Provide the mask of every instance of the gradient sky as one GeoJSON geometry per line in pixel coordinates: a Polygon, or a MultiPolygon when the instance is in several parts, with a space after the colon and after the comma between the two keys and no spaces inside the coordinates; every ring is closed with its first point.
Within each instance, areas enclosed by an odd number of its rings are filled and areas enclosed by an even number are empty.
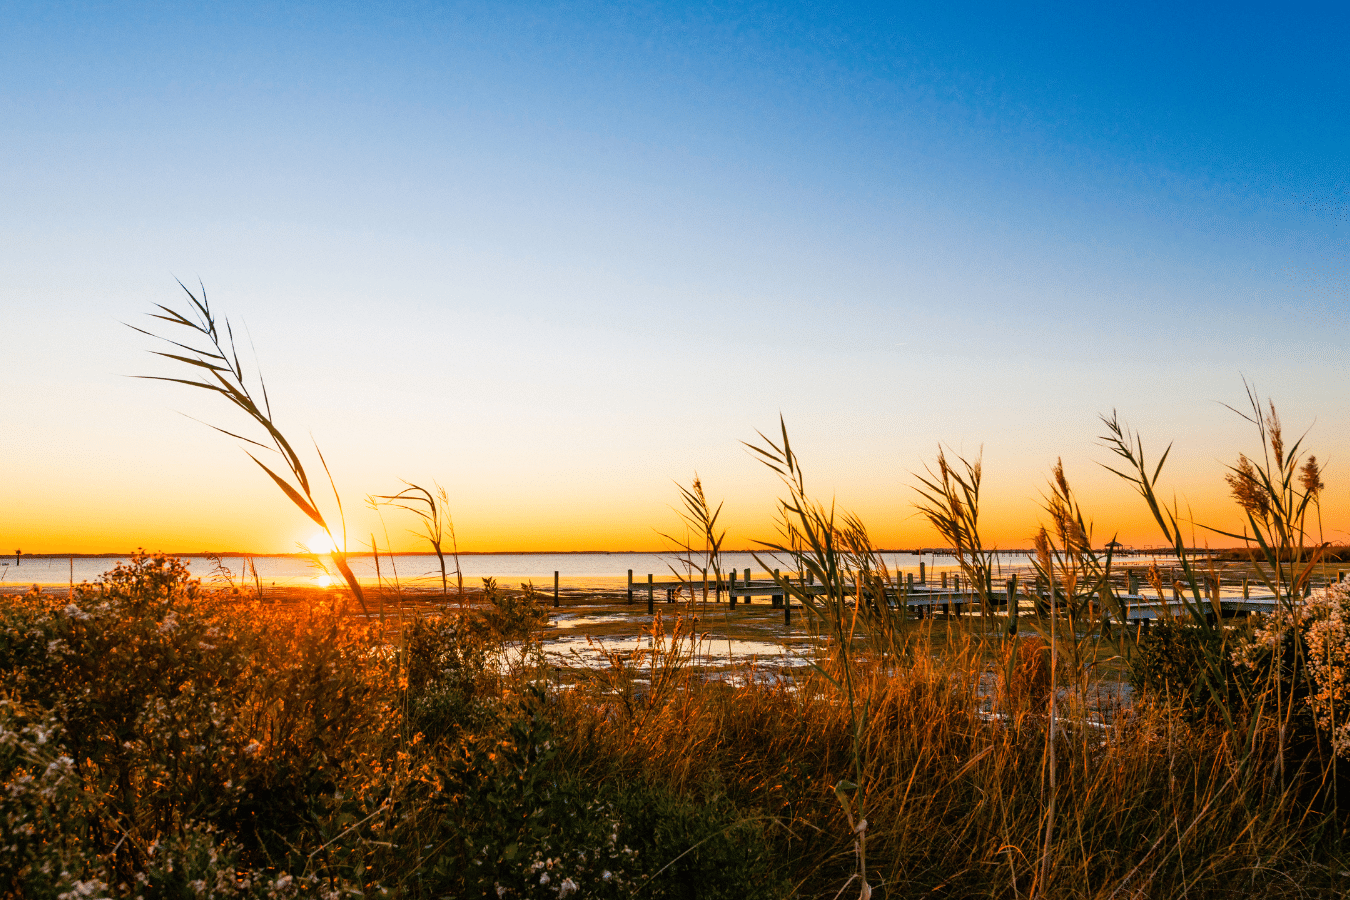
{"type": "MultiPolygon", "coordinates": [[[[1257,448],[1253,429],[1223,405],[1243,402],[1245,375],[1328,465],[1324,518],[1329,539],[1350,541],[1347,248],[1350,145],[1345,6],[1010,5],[670,4],[120,4],[5,4],[0,10],[0,460],[0,546],[34,552],[227,549],[285,553],[314,531],[232,442],[182,414],[234,429],[243,421],[188,390],[125,376],[178,373],[146,354],[151,343],[123,326],[182,296],[174,279],[205,284],[215,307],[249,329],[283,431],[321,445],[347,504],[353,543],[378,527],[360,500],[413,481],[446,485],[463,549],[654,549],[675,523],[676,485],[700,472],[738,547],[771,534],[776,482],[741,446],[785,418],[814,492],[862,514],[883,546],[937,544],[913,512],[911,483],[941,444],[984,457],[987,538],[1003,546],[1026,546],[1049,469],[1060,456],[1104,540],[1157,544],[1139,502],[1102,467],[1098,415],[1117,409],[1155,453],[1175,443],[1163,483],[1202,524],[1236,524],[1223,466],[1257,448]]],[[[413,547],[402,520],[389,519],[395,545],[413,547]]]]}

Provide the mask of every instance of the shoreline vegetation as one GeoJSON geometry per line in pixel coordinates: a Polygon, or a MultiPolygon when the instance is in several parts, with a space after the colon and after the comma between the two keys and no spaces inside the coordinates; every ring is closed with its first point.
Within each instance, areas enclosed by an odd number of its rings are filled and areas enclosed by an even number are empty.
{"type": "MultiPolygon", "coordinates": [[[[621,555],[670,556],[673,550],[668,546],[650,550],[575,550],[563,551],[545,550],[475,551],[459,550],[460,556],[548,556],[621,555]]],[[[301,552],[285,553],[258,553],[243,551],[207,551],[187,552],[153,551],[158,554],[180,558],[199,559],[222,558],[236,559],[261,558],[308,560],[313,555],[301,552]]],[[[1250,560],[1251,548],[1236,546],[1223,548],[1205,547],[1187,547],[1184,552],[1191,557],[1212,557],[1219,561],[1242,562],[1250,560]]],[[[138,549],[122,553],[110,552],[88,553],[53,552],[49,553],[22,553],[22,559],[128,559],[146,551],[138,549]]],[[[898,548],[875,548],[874,553],[899,556],[950,555],[951,547],[926,547],[913,549],[898,548]]],[[[1115,555],[1120,558],[1151,556],[1176,558],[1171,547],[1146,547],[1115,550],[1115,555]]],[[[391,551],[381,548],[377,552],[356,550],[347,552],[347,557],[412,557],[433,555],[424,550],[391,551]]],[[[1330,545],[1320,551],[1320,560],[1327,563],[1350,562],[1350,547],[1330,545]]],[[[1000,548],[993,552],[1001,555],[1030,557],[1038,553],[1035,547],[1021,548],[1000,548]]],[[[762,546],[739,548],[721,548],[722,553],[749,553],[762,552],[762,546]]],[[[1311,553],[1313,548],[1306,548],[1305,553],[1311,553]]]]}
{"type": "MultiPolygon", "coordinates": [[[[331,555],[346,585],[269,598],[256,578],[208,587],[177,558],[138,554],[96,582],[0,596],[0,892],[22,898],[581,898],[1115,898],[1342,897],[1350,891],[1350,584],[1327,578],[1328,545],[1319,534],[1322,469],[1300,440],[1287,442],[1274,407],[1250,389],[1240,414],[1255,428],[1257,450],[1221,472],[1247,523],[1243,533],[1210,532],[1242,547],[1244,572],[1268,597],[1269,614],[1234,615],[1220,603],[1219,560],[1191,550],[1181,533],[1198,527],[1162,498],[1163,463],[1114,414],[1102,417],[1102,444],[1153,519],[1171,563],[1125,566],[1094,534],[1061,463],[1051,467],[1027,572],[999,584],[980,527],[981,463],[942,451],[916,483],[916,505],[945,543],[971,599],[964,615],[918,617],[908,602],[910,585],[872,545],[864,522],[814,497],[784,427],[747,445],[782,481],[776,524],[756,564],[799,617],[799,665],[738,663],[734,629],[782,618],[766,604],[740,609],[700,600],[695,577],[725,578],[720,510],[697,477],[685,488],[672,574],[686,582],[676,602],[610,617],[598,606],[574,638],[579,664],[561,666],[544,644],[579,619],[536,588],[463,583],[444,496],[408,484],[428,500],[419,515],[439,561],[440,591],[403,596],[385,581],[359,586],[340,552],[331,555]],[[1156,594],[1158,615],[1150,629],[1131,625],[1129,603],[1156,594]]],[[[343,527],[335,484],[331,516],[321,512],[300,458],[275,428],[260,380],[255,403],[222,322],[190,291],[192,310],[157,317],[208,339],[207,350],[180,343],[164,354],[202,379],[172,379],[224,395],[262,431],[257,440],[225,431],[259,454],[270,444],[283,462],[259,465],[297,508],[331,534],[343,527]]]]}
{"type": "Polygon", "coordinates": [[[200,584],[173,558],[141,556],[95,585],[0,599],[0,767],[7,792],[0,806],[9,836],[0,875],[10,897],[400,897],[832,897],[867,878],[868,896],[1114,897],[1341,896],[1348,884],[1335,738],[1304,691],[1282,748],[1271,677],[1298,693],[1297,674],[1272,670],[1265,623],[1233,622],[1254,665],[1231,660],[1226,689],[1248,694],[1235,702],[1209,695],[1192,628],[1160,624],[1132,649],[1122,633],[1050,653],[1047,615],[1025,617],[1020,636],[982,630],[977,619],[907,621],[885,635],[873,624],[850,635],[814,619],[811,665],[790,670],[740,665],[708,678],[720,649],[701,635],[721,611],[686,600],[648,620],[636,651],[599,641],[605,664],[562,672],[542,656],[551,611],[541,594],[482,586],[463,609],[422,591],[378,623],[335,591],[295,590],[286,603],[200,584]],[[1133,701],[1111,687],[1125,679],[1135,688],[1133,701]]]}

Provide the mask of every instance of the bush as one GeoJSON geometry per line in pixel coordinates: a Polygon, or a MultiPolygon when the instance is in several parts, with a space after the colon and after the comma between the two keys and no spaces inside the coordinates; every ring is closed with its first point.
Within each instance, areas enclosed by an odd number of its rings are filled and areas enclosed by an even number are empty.
{"type": "Polygon", "coordinates": [[[562,771],[545,694],[536,688],[502,720],[502,727],[492,738],[465,738],[441,769],[446,787],[438,803],[446,838],[419,887],[438,895],[537,898],[579,897],[620,898],[638,893],[655,898],[772,898],[785,894],[772,866],[772,855],[759,822],[745,819],[725,797],[699,803],[676,796],[669,789],[616,779],[597,785],[562,771]]]}
{"type": "Polygon", "coordinates": [[[454,736],[458,730],[483,724],[487,715],[490,695],[486,682],[486,651],[483,634],[471,618],[459,616],[416,618],[404,631],[405,663],[408,695],[407,714],[410,733],[420,732],[431,741],[454,736]]]}
{"type": "MultiPolygon", "coordinates": [[[[7,600],[0,615],[0,692],[12,698],[11,719],[17,710],[58,737],[63,759],[71,760],[74,796],[85,798],[79,811],[29,804],[30,817],[52,816],[56,830],[46,840],[78,847],[90,858],[102,857],[109,883],[133,883],[151,867],[152,849],[172,845],[207,825],[232,835],[246,846],[283,846],[306,827],[318,797],[336,790],[342,769],[378,742],[389,707],[380,701],[385,674],[372,661],[364,630],[327,608],[287,616],[243,601],[238,595],[206,593],[180,560],[159,556],[138,556],[67,599],[36,591],[7,600]]],[[[9,872],[23,894],[42,893],[42,865],[30,861],[9,872]]],[[[5,776],[10,792],[27,777],[21,764],[10,758],[5,776]]]]}
{"type": "Polygon", "coordinates": [[[356,895],[529,897],[628,896],[762,896],[774,882],[761,832],[726,801],[696,803],[644,785],[586,783],[563,770],[552,734],[559,707],[523,666],[502,670],[509,640],[535,646],[544,611],[537,595],[489,591],[487,612],[414,620],[402,634],[402,653],[380,642],[375,632],[328,604],[268,607],[229,591],[207,592],[175,558],[141,555],[66,599],[37,591],[0,601],[0,896],[73,900],[109,896],[151,898],[266,897],[270,900],[356,895]]]}
{"type": "Polygon", "coordinates": [[[1154,701],[1178,707],[1194,720],[1216,714],[1218,701],[1223,701],[1230,708],[1237,708],[1251,679],[1233,663],[1228,646],[1221,631],[1206,631],[1181,622],[1162,619],[1141,636],[1129,672],[1130,686],[1139,694],[1154,701]],[[1205,675],[1208,666],[1216,662],[1222,677],[1222,684],[1213,684],[1205,675]]]}

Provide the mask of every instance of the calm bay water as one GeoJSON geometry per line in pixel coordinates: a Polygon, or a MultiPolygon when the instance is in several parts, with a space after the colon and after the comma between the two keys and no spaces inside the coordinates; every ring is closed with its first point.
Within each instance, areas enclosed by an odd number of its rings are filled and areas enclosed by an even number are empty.
{"type": "MultiPolygon", "coordinates": [[[[495,577],[501,585],[512,587],[531,580],[538,588],[552,588],[554,571],[558,572],[561,586],[573,588],[623,588],[630,568],[635,582],[645,583],[649,573],[658,581],[673,579],[672,566],[683,575],[685,568],[673,554],[607,553],[513,554],[473,554],[459,557],[466,587],[477,587],[483,577],[495,577]]],[[[63,585],[93,580],[127,558],[21,558],[0,558],[0,586],[63,585]]],[[[256,557],[251,559],[264,586],[321,585],[323,578],[336,576],[336,571],[326,573],[306,557],[256,557]]],[[[380,574],[386,582],[396,577],[403,586],[428,589],[441,584],[437,558],[429,554],[379,558],[380,574]]],[[[917,572],[921,559],[929,571],[955,570],[957,561],[944,554],[885,553],[886,564],[903,572],[917,572]]],[[[757,561],[748,551],[722,554],[723,570],[751,568],[754,577],[766,578],[766,568],[789,566],[762,553],[757,561]]],[[[186,557],[193,575],[209,582],[225,580],[214,560],[198,556],[186,557]]],[[[354,572],[363,583],[376,583],[375,560],[366,555],[348,558],[354,572]]],[[[235,580],[244,579],[247,560],[233,557],[220,560],[235,580]]],[[[1009,571],[1026,566],[1026,556],[1018,553],[1003,556],[999,562],[1009,571]]],[[[452,588],[454,583],[453,560],[448,558],[452,588]]]]}

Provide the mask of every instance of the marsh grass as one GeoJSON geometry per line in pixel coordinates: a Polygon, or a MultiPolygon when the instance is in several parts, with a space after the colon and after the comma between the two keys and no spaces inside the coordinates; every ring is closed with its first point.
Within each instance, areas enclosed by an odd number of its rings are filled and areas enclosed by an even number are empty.
{"type": "MultiPolygon", "coordinates": [[[[389,506],[411,513],[420,520],[422,527],[420,534],[430,545],[439,564],[443,596],[448,596],[449,590],[446,556],[448,551],[453,560],[458,598],[462,607],[466,601],[463,578],[453,520],[449,511],[447,490],[435,483],[436,493],[416,484],[405,482],[405,489],[393,495],[373,495],[367,499],[371,507],[389,506]]],[[[379,554],[372,535],[372,553],[379,554]]]]}
{"type": "Polygon", "coordinates": [[[723,578],[721,559],[721,549],[726,536],[725,529],[720,528],[718,522],[722,509],[721,503],[714,509],[707,498],[700,478],[696,472],[690,486],[678,485],[683,508],[678,511],[684,530],[682,536],[661,535],[677,549],[677,563],[669,567],[693,601],[697,597],[694,573],[698,571],[702,589],[701,599],[706,603],[709,592],[708,574],[712,573],[714,593],[720,592],[723,578]]]}
{"type": "Polygon", "coordinates": [[[958,455],[955,464],[949,463],[944,449],[939,448],[935,472],[929,467],[925,476],[916,476],[919,483],[914,487],[919,496],[916,508],[944,540],[955,557],[962,572],[977,594],[986,626],[993,607],[992,586],[994,551],[986,548],[979,527],[980,491],[982,479],[982,453],[973,463],[958,455]]]}
{"type": "Polygon", "coordinates": [[[1221,723],[1148,702],[1109,710],[1107,729],[1080,702],[1064,705],[1052,743],[1046,705],[1054,694],[1047,645],[1038,635],[999,641],[1011,664],[998,667],[978,629],[944,628],[931,619],[906,625],[909,656],[901,661],[862,642],[850,654],[853,706],[828,658],[790,679],[710,681],[699,664],[701,631],[695,621],[652,622],[648,648],[566,688],[551,687],[548,667],[491,663],[538,628],[523,591],[494,612],[489,585],[465,614],[429,615],[410,610],[396,640],[334,603],[256,601],[237,591],[208,592],[171,561],[148,557],[67,599],[38,593],[5,600],[0,625],[4,731],[0,754],[10,835],[32,826],[0,872],[11,896],[53,896],[94,882],[121,896],[190,896],[197,881],[211,885],[209,896],[329,896],[334,891],[405,896],[557,896],[569,880],[582,896],[834,897],[863,877],[875,896],[1089,897],[1334,896],[1343,883],[1334,822],[1274,775],[1277,741],[1268,728],[1238,754],[1221,723]],[[1047,840],[1046,747],[1055,754],[1057,798],[1047,840]],[[863,858],[856,824],[868,820],[863,858]]]}
{"type": "MultiPolygon", "coordinates": [[[[750,447],[783,481],[776,537],[761,546],[793,566],[777,583],[820,638],[814,664],[789,678],[708,678],[703,630],[691,603],[669,628],[661,615],[647,623],[646,646],[566,685],[538,651],[548,613],[532,586],[507,592],[488,580],[473,601],[451,611],[379,586],[396,605],[394,621],[369,616],[359,584],[340,564],[361,616],[341,592],[280,602],[228,586],[209,592],[172,558],[142,556],[64,597],[38,591],[0,597],[0,883],[5,897],[488,897],[907,897],[1076,898],[1344,896],[1350,879],[1340,811],[1315,729],[1312,752],[1290,753],[1290,725],[1311,722],[1300,622],[1273,622],[1263,631],[1209,620],[1203,565],[1184,545],[1180,510],[1157,499],[1163,461],[1146,463],[1142,441],[1112,415],[1105,440],[1176,554],[1186,586],[1175,622],[1192,657],[1174,669],[1205,686],[1197,712],[1152,683],[1129,704],[1091,689],[1141,665],[1158,646],[1104,628],[1123,613],[1111,589],[1112,556],[1092,550],[1091,523],[1057,465],[1045,501],[1028,634],[1011,635],[991,620],[987,551],[978,531],[979,462],[939,460],[919,486],[925,513],[963,559],[963,575],[984,594],[979,618],[908,620],[903,594],[858,518],[813,498],[785,427],[750,447]],[[1254,648],[1249,669],[1234,664],[1238,647],[1254,648]]],[[[1266,455],[1233,468],[1239,502],[1248,501],[1255,560],[1294,612],[1307,585],[1303,525],[1321,481],[1251,395],[1266,455]]],[[[263,431],[267,443],[223,432],[283,457],[282,473],[251,456],[298,507],[327,530],[300,460],[246,384],[227,322],[219,330],[206,302],[189,292],[188,315],[163,307],[158,318],[207,342],[163,354],[200,378],[169,379],[223,395],[263,431]]],[[[697,480],[683,493],[690,550],[719,573],[717,515],[697,480]]],[[[1320,651],[1332,662],[1344,632],[1323,631],[1320,651]]],[[[1153,572],[1154,590],[1180,589],[1153,572]]]]}

